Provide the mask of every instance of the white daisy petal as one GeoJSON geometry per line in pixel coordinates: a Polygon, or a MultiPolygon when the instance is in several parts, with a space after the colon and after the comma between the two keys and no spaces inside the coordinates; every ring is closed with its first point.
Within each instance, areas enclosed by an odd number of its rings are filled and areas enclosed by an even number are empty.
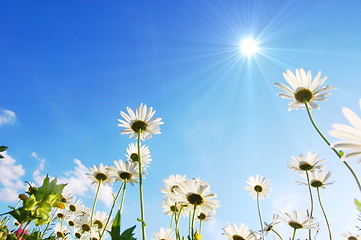
{"type": "Polygon", "coordinates": [[[126,107],[128,114],[121,111],[120,114],[125,120],[119,119],[117,120],[121,123],[118,126],[126,128],[121,130],[121,134],[129,134],[129,138],[133,137],[138,138],[138,131],[140,130],[141,134],[140,135],[141,140],[145,140],[151,138],[153,134],[160,134],[160,127],[163,123],[160,118],[151,118],[154,116],[155,112],[151,106],[148,110],[145,104],[141,103],[139,107],[136,109],[135,113],[130,107],[126,107]]]}
{"type": "MultiPolygon", "coordinates": [[[[331,126],[335,129],[328,132],[333,136],[337,138],[342,139],[342,141],[338,141],[331,144],[331,146],[337,149],[346,151],[342,157],[341,160],[345,161],[351,158],[357,157],[357,156],[361,155],[361,121],[360,117],[356,115],[357,114],[347,108],[343,108],[342,111],[346,119],[350,122],[351,126],[346,125],[342,124],[334,124],[331,126]]],[[[360,100],[360,109],[361,107],[361,98],[360,100]]],[[[356,162],[360,164],[360,161],[356,162]]]]}
{"type": "Polygon", "coordinates": [[[289,103],[290,107],[288,109],[289,111],[298,109],[305,106],[305,102],[315,109],[319,109],[319,106],[314,102],[320,101],[324,101],[328,99],[324,98],[332,93],[320,93],[329,90],[334,89],[334,87],[328,86],[322,87],[322,85],[327,78],[327,77],[321,78],[321,72],[318,72],[314,79],[312,81],[312,75],[310,70],[306,73],[304,69],[296,69],[295,74],[288,69],[283,75],[288,84],[292,87],[291,88],[281,83],[276,83],[274,84],[285,92],[277,93],[283,98],[293,100],[289,103]]]}

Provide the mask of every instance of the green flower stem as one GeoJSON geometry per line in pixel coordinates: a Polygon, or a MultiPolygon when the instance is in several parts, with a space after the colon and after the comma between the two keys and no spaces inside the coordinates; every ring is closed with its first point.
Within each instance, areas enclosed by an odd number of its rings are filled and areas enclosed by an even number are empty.
{"type": "Polygon", "coordinates": [[[140,203],[141,219],[140,219],[142,226],[142,239],[145,240],[146,240],[146,233],[145,228],[146,224],[144,218],[144,209],[143,192],[143,188],[142,169],[142,164],[140,152],[141,136],[141,129],[139,129],[138,132],[138,158],[139,176],[139,193],[140,203]]]}
{"type": "MultiPolygon", "coordinates": [[[[54,221],[56,217],[55,216],[57,212],[58,209],[56,208],[54,212],[53,213],[53,214],[50,219],[52,220],[48,222],[43,232],[42,231],[42,236],[44,236],[50,225],[52,221],[54,221]]],[[[61,222],[61,226],[63,223],[63,219],[61,222]]]]}
{"type": "Polygon", "coordinates": [[[127,182],[126,179],[123,183],[124,185],[122,193],[122,196],[120,206],[120,210],[119,208],[120,212],[120,221],[119,219],[120,225],[120,230],[121,228],[121,221],[123,206],[125,197],[126,189],[127,182]]]}
{"type": "Polygon", "coordinates": [[[101,183],[102,183],[101,179],[98,183],[97,189],[93,204],[91,213],[90,222],[90,226],[94,225],[93,224],[93,216],[95,208],[96,205],[99,192],[101,183]]]}
{"type": "Polygon", "coordinates": [[[324,215],[328,230],[329,234],[329,239],[332,240],[331,228],[330,227],[325,211],[321,201],[319,187],[317,187],[317,191],[319,203],[322,210],[323,214],[324,215]]]}
{"type": "MultiPolygon", "coordinates": [[[[322,138],[327,144],[341,160],[342,155],[335,149],[336,148],[331,147],[331,145],[329,141],[326,138],[321,132],[317,126],[316,125],[312,117],[311,112],[309,108],[308,104],[305,100],[304,103],[306,107],[309,118],[312,124],[316,130],[322,138]]],[[[359,188],[359,189],[361,193],[361,185],[359,181],[357,176],[351,167],[346,161],[342,161],[349,170],[353,176],[359,188]]]]}
{"type": "Polygon", "coordinates": [[[264,239],[263,224],[261,215],[260,206],[259,198],[259,194],[257,191],[257,204],[258,212],[260,223],[262,234],[262,239],[264,239]]]}
{"type": "Polygon", "coordinates": [[[270,230],[272,231],[282,240],[283,240],[279,233],[276,231],[272,229],[270,230]]]}
{"type": "Polygon", "coordinates": [[[172,212],[171,220],[170,223],[170,227],[168,228],[172,229],[173,224],[173,220],[175,220],[175,212],[172,212]]]}
{"type": "Polygon", "coordinates": [[[294,240],[296,235],[296,228],[294,228],[292,240],[294,240]]]}
{"type": "Polygon", "coordinates": [[[117,193],[117,194],[114,199],[114,196],[113,199],[113,203],[111,209],[109,213],[109,216],[106,223],[104,228],[101,234],[100,233],[100,237],[99,240],[101,240],[101,239],[105,232],[108,224],[109,224],[110,219],[116,203],[120,193],[124,187],[125,186],[125,182],[123,182],[117,193]]]}
{"type": "Polygon", "coordinates": [[[192,216],[191,229],[191,235],[192,235],[191,239],[194,240],[194,226],[195,214],[197,205],[194,205],[194,208],[192,216]]]}
{"type": "MultiPolygon", "coordinates": [[[[310,184],[310,181],[308,172],[306,169],[306,174],[309,191],[311,204],[310,215],[310,216],[308,217],[313,218],[313,212],[314,204],[312,192],[310,184]]],[[[309,240],[311,240],[311,229],[309,229],[309,240]]]]}
{"type": "Polygon", "coordinates": [[[180,240],[180,235],[179,226],[179,222],[181,214],[181,212],[183,209],[183,205],[182,205],[179,211],[178,216],[176,214],[175,219],[176,217],[175,221],[176,219],[175,225],[176,239],[179,240],[180,240]]]}

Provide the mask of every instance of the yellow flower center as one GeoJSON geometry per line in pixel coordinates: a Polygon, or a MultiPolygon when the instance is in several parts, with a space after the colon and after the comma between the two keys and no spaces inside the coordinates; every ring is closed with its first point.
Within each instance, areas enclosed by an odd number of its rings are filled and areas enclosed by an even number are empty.
{"type": "Polygon", "coordinates": [[[87,224],[82,224],[81,229],[84,231],[90,231],[90,226],[87,224]]]}
{"type": "Polygon", "coordinates": [[[58,231],[57,230],[56,234],[58,238],[64,238],[65,236],[62,232],[58,231]]]}
{"type": "Polygon", "coordinates": [[[258,193],[262,192],[263,190],[262,186],[258,185],[257,184],[254,188],[254,190],[258,193]]]}
{"type": "Polygon", "coordinates": [[[187,196],[187,198],[188,202],[193,205],[199,205],[203,204],[204,201],[201,195],[194,193],[193,193],[187,196]]]}
{"type": "Polygon", "coordinates": [[[310,89],[303,88],[299,88],[297,89],[296,90],[296,91],[294,95],[296,100],[301,103],[305,102],[304,101],[308,102],[312,99],[313,95],[312,91],[308,90],[310,89]]]}
{"type": "Polygon", "coordinates": [[[124,180],[128,180],[131,179],[132,176],[133,175],[128,172],[122,172],[118,174],[120,178],[124,180]]]}
{"type": "Polygon", "coordinates": [[[134,132],[138,133],[139,130],[145,131],[146,130],[148,126],[146,122],[138,120],[136,120],[132,122],[131,128],[134,132]]]}
{"type": "Polygon", "coordinates": [[[299,223],[294,221],[291,221],[287,224],[290,224],[288,225],[295,229],[298,229],[303,228],[303,225],[299,223]]]}
{"type": "Polygon", "coordinates": [[[102,222],[99,220],[95,220],[94,223],[95,224],[97,225],[99,229],[102,229],[104,226],[103,222],[102,222]]]}
{"type": "Polygon", "coordinates": [[[303,162],[303,161],[299,163],[299,168],[302,170],[306,171],[307,169],[307,171],[312,169],[313,167],[313,166],[306,162],[303,162]]]}
{"type": "Polygon", "coordinates": [[[245,240],[245,238],[241,237],[243,236],[237,235],[233,235],[232,238],[234,240],[245,240]]]}
{"type": "Polygon", "coordinates": [[[105,174],[100,172],[95,174],[95,178],[99,181],[106,181],[108,178],[109,177],[105,174]]]}
{"type": "Polygon", "coordinates": [[[200,213],[200,215],[198,215],[198,219],[201,220],[202,220],[206,219],[206,215],[204,213],[200,213]]]}
{"type": "Polygon", "coordinates": [[[134,162],[138,162],[139,161],[138,154],[137,153],[133,153],[130,155],[130,159],[134,162]]]}
{"type": "Polygon", "coordinates": [[[317,180],[313,180],[312,182],[311,180],[311,186],[314,187],[319,187],[323,186],[323,183],[321,181],[317,180]]]}

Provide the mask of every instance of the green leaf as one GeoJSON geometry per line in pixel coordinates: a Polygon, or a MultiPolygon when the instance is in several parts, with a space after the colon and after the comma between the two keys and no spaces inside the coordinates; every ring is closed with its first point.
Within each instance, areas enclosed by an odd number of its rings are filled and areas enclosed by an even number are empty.
{"type": "Polygon", "coordinates": [[[9,148],[5,146],[0,146],[0,152],[3,152],[7,150],[9,148]]]}
{"type": "Polygon", "coordinates": [[[359,212],[361,212],[361,202],[356,199],[354,199],[354,202],[359,212]]]}
{"type": "Polygon", "coordinates": [[[124,231],[120,236],[120,240],[135,240],[137,239],[133,237],[134,233],[133,232],[136,226],[135,224],[134,226],[124,231]]]}
{"type": "Polygon", "coordinates": [[[112,225],[111,231],[109,232],[111,236],[111,239],[114,240],[119,240],[120,238],[120,210],[118,210],[118,211],[112,225]]]}
{"type": "Polygon", "coordinates": [[[0,159],[3,158],[4,158],[0,153],[0,159]]]}

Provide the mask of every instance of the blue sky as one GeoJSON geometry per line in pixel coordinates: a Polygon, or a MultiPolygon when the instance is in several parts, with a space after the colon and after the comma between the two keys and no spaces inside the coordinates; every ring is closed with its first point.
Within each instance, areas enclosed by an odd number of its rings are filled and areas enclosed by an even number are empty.
{"type": "MultiPolygon", "coordinates": [[[[9,147],[9,173],[0,184],[0,190],[13,185],[12,191],[19,190],[25,180],[31,181],[48,173],[52,176],[76,181],[85,168],[102,163],[111,165],[113,160],[123,159],[127,145],[133,140],[119,134],[118,119],[127,106],[134,109],[142,102],[156,109],[156,117],[161,117],[165,124],[161,126],[162,133],[147,141],[153,158],[145,183],[146,214],[148,235],[162,227],[168,227],[169,218],[163,215],[161,208],[162,194],[159,190],[163,179],[172,174],[180,173],[192,177],[199,177],[210,183],[214,193],[218,194],[221,205],[213,222],[204,227],[204,239],[219,239],[225,222],[236,223],[244,222],[252,229],[258,229],[256,203],[244,189],[248,177],[259,174],[272,180],[273,186],[272,198],[261,201],[264,220],[271,220],[272,214],[286,206],[304,211],[308,206],[307,190],[294,182],[301,179],[286,167],[291,155],[297,156],[308,151],[316,152],[326,159],[328,168],[335,173],[331,179],[336,182],[324,192],[324,203],[329,212],[336,240],[344,230],[353,230],[357,214],[352,203],[354,198],[360,198],[357,188],[348,172],[316,134],[303,110],[288,112],[287,101],[276,95],[279,90],[274,85],[275,81],[285,83],[282,73],[289,69],[293,71],[297,68],[310,69],[314,75],[319,71],[328,76],[327,84],[337,87],[327,101],[320,104],[321,110],[312,112],[320,129],[333,141],[328,134],[333,123],[346,123],[341,111],[341,107],[348,107],[360,115],[359,103],[361,84],[361,1],[248,1],[244,0],[202,1],[126,1],[2,1],[0,9],[1,36],[0,41],[0,114],[4,120],[0,121],[0,143],[9,147]],[[239,42],[250,36],[258,40],[262,52],[248,59],[239,52],[239,42]]],[[[131,226],[138,216],[136,208],[137,187],[127,194],[125,217],[131,226]]],[[[92,191],[84,185],[80,197],[91,204],[92,191]]],[[[10,204],[2,191],[1,213],[10,204]]],[[[320,240],[328,235],[323,222],[323,230],[319,235],[320,240]]],[[[350,163],[359,174],[361,167],[351,160],[350,163]]],[[[279,227],[281,232],[289,233],[288,228],[279,227]]],[[[320,213],[319,221],[324,222],[320,213]]]]}

